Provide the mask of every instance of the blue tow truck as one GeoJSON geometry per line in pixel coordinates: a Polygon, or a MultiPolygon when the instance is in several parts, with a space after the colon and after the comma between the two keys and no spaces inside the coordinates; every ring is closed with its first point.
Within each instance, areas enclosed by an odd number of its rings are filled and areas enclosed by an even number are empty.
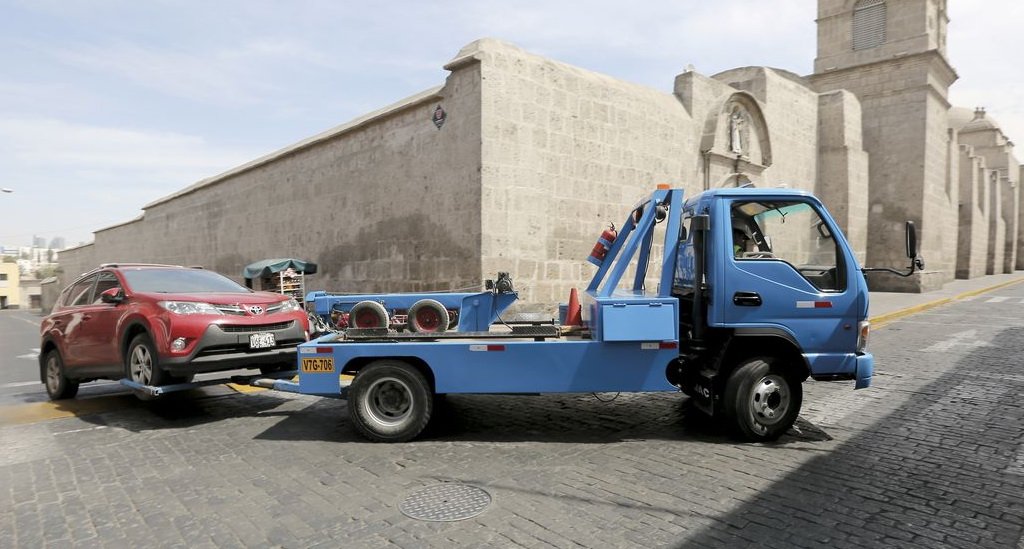
{"type": "MultiPolygon", "coordinates": [[[[555,320],[506,322],[500,316],[518,297],[506,272],[482,292],[458,293],[344,295],[313,292],[306,297],[314,316],[335,321],[344,315],[344,325],[298,346],[296,370],[261,376],[233,376],[230,381],[283,391],[348,399],[349,418],[358,432],[373,442],[400,442],[414,439],[430,421],[436,396],[461,393],[513,394],[680,391],[691,397],[699,410],[730,425],[738,436],[754,442],[776,440],[794,424],[803,402],[802,383],[809,378],[821,381],[853,380],[856,390],[870,386],[874,359],[866,350],[870,330],[865,272],[879,270],[907,277],[924,266],[916,251],[916,231],[911,221],[906,224],[906,253],[911,262],[908,271],[861,267],[838,225],[818,199],[804,191],[774,188],[726,188],[709,190],[683,201],[683,191],[661,185],[631,209],[620,231],[605,229],[587,260],[598,268],[581,298],[574,289],[555,320]]],[[[226,381],[216,379],[162,386],[144,386],[126,379],[120,381],[144,399],[226,381]]]]}
{"type": "MultiPolygon", "coordinates": [[[[414,439],[430,421],[437,394],[509,394],[683,391],[703,413],[726,420],[744,440],[773,441],[793,426],[802,405],[803,380],[853,380],[856,389],[870,386],[874,359],[866,350],[869,331],[867,287],[862,269],[840,229],[819,200],[807,192],[789,189],[744,188],[712,189],[683,201],[683,190],[662,185],[632,208],[620,231],[604,232],[589,260],[599,267],[581,297],[572,294],[559,323],[520,325],[497,324],[450,331],[397,331],[385,321],[325,335],[298,346],[298,381],[263,379],[257,385],[307,394],[347,398],[350,418],[357,431],[371,441],[398,442],[414,439]],[[653,258],[657,269],[647,271],[653,258]]],[[[907,254],[911,259],[910,273],[923,263],[916,256],[916,232],[908,221],[907,254]]],[[[413,303],[424,296],[391,297],[391,301],[413,303]]]]}

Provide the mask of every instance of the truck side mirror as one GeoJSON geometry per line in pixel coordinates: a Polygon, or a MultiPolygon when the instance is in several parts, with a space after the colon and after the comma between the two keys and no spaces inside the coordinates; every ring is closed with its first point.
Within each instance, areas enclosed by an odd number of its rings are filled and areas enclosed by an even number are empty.
{"type": "Polygon", "coordinates": [[[906,249],[906,254],[908,258],[913,259],[917,257],[917,242],[916,228],[914,222],[908,220],[905,227],[906,249]]]}

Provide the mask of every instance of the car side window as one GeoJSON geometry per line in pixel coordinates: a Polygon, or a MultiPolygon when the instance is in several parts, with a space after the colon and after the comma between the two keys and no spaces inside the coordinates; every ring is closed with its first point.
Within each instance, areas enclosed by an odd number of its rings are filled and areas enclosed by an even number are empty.
{"type": "Polygon", "coordinates": [[[108,271],[99,273],[92,299],[92,304],[101,304],[102,302],[101,294],[107,290],[120,287],[120,283],[115,274],[108,271]]]}
{"type": "Polygon", "coordinates": [[[96,279],[95,275],[77,281],[70,289],[66,303],[67,306],[81,306],[90,303],[91,290],[96,279]]]}

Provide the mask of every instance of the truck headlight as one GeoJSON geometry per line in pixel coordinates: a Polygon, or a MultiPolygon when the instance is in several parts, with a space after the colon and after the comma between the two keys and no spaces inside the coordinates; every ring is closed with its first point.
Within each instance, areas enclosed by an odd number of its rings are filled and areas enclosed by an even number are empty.
{"type": "Polygon", "coordinates": [[[293,298],[289,298],[288,300],[282,303],[280,311],[283,312],[302,310],[302,308],[299,304],[297,300],[293,298]]]}
{"type": "Polygon", "coordinates": [[[867,320],[863,320],[858,323],[858,336],[856,348],[856,353],[862,353],[866,351],[869,337],[870,327],[870,322],[867,320]]]}

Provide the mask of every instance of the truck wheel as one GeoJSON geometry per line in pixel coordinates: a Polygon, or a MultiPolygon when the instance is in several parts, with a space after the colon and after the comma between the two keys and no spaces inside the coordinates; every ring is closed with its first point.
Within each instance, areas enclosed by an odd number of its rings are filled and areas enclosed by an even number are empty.
{"type": "Polygon", "coordinates": [[[407,363],[395,360],[378,360],[361,369],[352,381],[348,404],[351,421],[359,433],[373,442],[405,442],[417,436],[429,422],[433,409],[432,391],[423,375],[416,369],[407,363]]]}
{"type": "Polygon", "coordinates": [[[143,333],[134,337],[129,344],[125,359],[127,374],[130,380],[143,385],[156,386],[167,384],[170,380],[170,376],[160,368],[157,354],[154,346],[148,334],[143,333]]]}
{"type": "Polygon", "coordinates": [[[413,304],[408,311],[408,327],[412,332],[431,333],[438,333],[446,331],[448,328],[450,320],[448,312],[444,306],[438,301],[431,299],[422,299],[413,304]]]}
{"type": "Polygon", "coordinates": [[[48,395],[51,400],[58,400],[72,398],[77,394],[79,387],[79,383],[68,378],[65,371],[62,359],[59,353],[55,348],[47,353],[44,364],[45,384],[46,390],[48,395]]]}
{"type": "Polygon", "coordinates": [[[794,423],[799,413],[802,402],[802,386],[798,381],[776,362],[770,358],[750,358],[738,366],[728,378],[724,396],[726,413],[739,435],[748,440],[758,442],[775,440],[787,431],[794,423]]]}
{"type": "Polygon", "coordinates": [[[384,306],[377,302],[368,300],[362,301],[353,306],[349,315],[349,327],[358,329],[373,328],[387,328],[388,324],[389,316],[384,306]]]}

